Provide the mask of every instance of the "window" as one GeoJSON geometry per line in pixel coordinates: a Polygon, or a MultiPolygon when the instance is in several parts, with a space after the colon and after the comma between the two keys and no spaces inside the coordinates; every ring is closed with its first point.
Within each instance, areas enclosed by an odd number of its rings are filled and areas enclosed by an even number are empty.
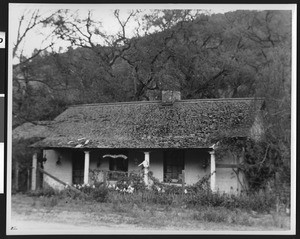
{"type": "Polygon", "coordinates": [[[164,182],[179,183],[183,182],[182,181],[182,170],[184,170],[184,150],[172,150],[168,151],[165,151],[164,154],[164,182]]]}
{"type": "Polygon", "coordinates": [[[110,157],[109,160],[109,170],[112,171],[120,171],[127,172],[128,170],[128,160],[124,158],[121,157],[115,158],[110,157]]]}
{"type": "Polygon", "coordinates": [[[117,180],[125,175],[125,174],[123,173],[128,171],[128,153],[125,151],[117,150],[113,150],[109,152],[110,153],[105,155],[102,157],[110,159],[109,160],[109,171],[108,176],[109,180],[117,180]]]}

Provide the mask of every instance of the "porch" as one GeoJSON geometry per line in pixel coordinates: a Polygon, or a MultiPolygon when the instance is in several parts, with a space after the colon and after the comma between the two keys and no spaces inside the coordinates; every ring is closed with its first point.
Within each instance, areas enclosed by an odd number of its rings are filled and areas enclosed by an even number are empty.
{"type": "MultiPolygon", "coordinates": [[[[211,190],[216,191],[216,163],[214,150],[208,148],[206,149],[151,149],[147,150],[133,149],[92,149],[88,150],[76,149],[49,149],[44,151],[44,156],[47,160],[44,164],[44,170],[52,174],[61,180],[70,184],[92,184],[96,176],[98,181],[103,181],[116,182],[119,178],[133,173],[143,175],[146,185],[149,184],[148,172],[151,171],[154,177],[161,182],[176,184],[182,184],[191,185],[195,183],[205,176],[211,174],[210,181],[211,190]],[[97,176],[92,172],[98,172],[97,176]]],[[[226,184],[222,185],[222,181],[219,181],[218,188],[226,186],[237,188],[238,186],[235,178],[231,180],[227,172],[221,170],[219,175],[226,176],[225,180],[226,184]]],[[[56,188],[60,187],[51,179],[47,175],[44,179],[44,183],[56,188]]],[[[32,188],[34,191],[34,179],[35,175],[32,175],[32,188]]],[[[36,165],[36,159],[33,157],[33,165],[36,165]]]]}

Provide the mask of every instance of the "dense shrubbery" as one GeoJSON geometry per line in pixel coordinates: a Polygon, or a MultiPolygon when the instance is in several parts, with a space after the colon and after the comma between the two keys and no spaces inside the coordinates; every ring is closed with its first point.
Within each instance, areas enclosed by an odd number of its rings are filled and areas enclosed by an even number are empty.
{"type": "Polygon", "coordinates": [[[182,190],[179,186],[177,192],[167,192],[151,190],[146,190],[130,194],[114,190],[109,190],[109,202],[130,203],[134,203],[138,204],[143,203],[149,204],[168,205],[175,206],[180,205],[185,206],[190,208],[209,207],[222,207],[230,210],[237,209],[245,210],[250,211],[265,212],[269,212],[273,209],[275,209],[275,197],[264,193],[260,193],[249,195],[233,195],[225,194],[218,192],[204,191],[199,191],[196,193],[187,191],[187,193],[176,193],[182,190]]]}
{"type": "Polygon", "coordinates": [[[132,202],[137,203],[144,202],[152,204],[173,205],[183,204],[189,207],[197,207],[201,206],[216,207],[223,207],[229,209],[237,209],[250,210],[262,212],[268,212],[275,208],[275,203],[276,197],[270,192],[267,193],[263,192],[249,194],[242,194],[238,195],[232,194],[228,194],[217,192],[212,192],[208,185],[211,174],[203,178],[194,185],[183,188],[175,185],[161,183],[150,174],[153,183],[151,187],[147,189],[146,188],[141,177],[136,175],[136,176],[125,177],[119,180],[116,187],[111,187],[110,194],[110,201],[115,202],[117,201],[122,202],[132,202]],[[128,194],[128,186],[134,189],[131,195],[128,194]]]}
{"type": "Polygon", "coordinates": [[[67,186],[62,190],[56,190],[50,187],[46,187],[46,188],[35,191],[32,191],[28,192],[29,197],[30,196],[45,197],[51,197],[55,196],[58,198],[81,199],[79,200],[94,200],[98,202],[106,202],[108,198],[108,188],[103,185],[97,185],[97,187],[94,185],[91,186],[87,184],[88,185],[82,184],[84,185],[74,185],[74,187],[78,189],[77,191],[67,186]]]}
{"type": "Polygon", "coordinates": [[[95,201],[100,202],[106,202],[108,199],[108,191],[107,187],[101,186],[99,187],[97,187],[92,191],[91,196],[95,201]]]}
{"type": "Polygon", "coordinates": [[[29,191],[27,194],[30,196],[37,196],[35,197],[43,196],[48,197],[56,195],[58,195],[60,192],[50,187],[44,187],[46,188],[35,190],[37,191],[29,191]]]}
{"type": "MultiPolygon", "coordinates": [[[[133,191],[142,191],[146,189],[146,186],[144,182],[142,177],[140,175],[136,174],[130,174],[129,176],[125,175],[117,181],[116,185],[115,185],[119,190],[123,190],[124,191],[129,189],[132,188],[135,190],[133,191]]],[[[128,190],[131,191],[133,190],[128,190]]]]}
{"type": "Polygon", "coordinates": [[[222,207],[216,207],[218,208],[212,207],[204,207],[200,209],[202,210],[198,210],[194,213],[193,218],[196,220],[203,221],[221,223],[219,222],[231,223],[249,226],[253,225],[253,221],[251,221],[251,219],[248,214],[239,210],[230,210],[226,208],[222,207]]]}
{"type": "Polygon", "coordinates": [[[93,185],[85,184],[80,185],[80,184],[73,186],[76,188],[80,191],[82,192],[86,199],[90,199],[94,200],[98,202],[106,202],[108,198],[108,188],[104,185],[101,183],[97,183],[93,185]]]}
{"type": "Polygon", "coordinates": [[[151,176],[152,184],[149,188],[146,187],[141,176],[137,175],[132,175],[121,178],[115,185],[105,185],[101,183],[93,185],[86,184],[73,186],[79,191],[74,190],[67,186],[63,191],[57,191],[51,188],[48,188],[28,193],[32,196],[41,196],[50,197],[55,196],[73,199],[95,200],[96,202],[129,203],[142,204],[140,203],[163,205],[177,206],[179,205],[190,208],[213,207],[221,207],[230,210],[234,210],[238,209],[242,210],[264,212],[269,212],[275,208],[276,198],[271,192],[267,193],[262,192],[258,193],[252,193],[251,195],[243,194],[238,195],[232,194],[228,194],[217,192],[212,192],[207,185],[210,175],[202,179],[194,185],[183,188],[179,186],[161,183],[156,179],[151,176]]]}
{"type": "Polygon", "coordinates": [[[249,195],[242,194],[240,195],[228,194],[217,192],[204,191],[200,192],[196,193],[192,193],[185,195],[184,201],[189,207],[198,206],[223,207],[230,209],[235,209],[237,208],[247,210],[252,210],[262,212],[269,212],[270,210],[275,208],[275,199],[274,195],[272,195],[265,193],[256,193],[249,195]]]}

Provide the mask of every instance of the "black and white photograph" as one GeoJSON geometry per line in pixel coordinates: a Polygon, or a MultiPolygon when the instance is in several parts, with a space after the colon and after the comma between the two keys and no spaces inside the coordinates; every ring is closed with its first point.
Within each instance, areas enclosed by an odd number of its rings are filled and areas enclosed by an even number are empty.
{"type": "Polygon", "coordinates": [[[210,234],[293,235],[296,231],[296,133],[295,129],[296,91],[296,4],[76,4],[49,4],[9,3],[8,42],[7,181],[6,235],[52,235],[179,234],[210,234]]]}

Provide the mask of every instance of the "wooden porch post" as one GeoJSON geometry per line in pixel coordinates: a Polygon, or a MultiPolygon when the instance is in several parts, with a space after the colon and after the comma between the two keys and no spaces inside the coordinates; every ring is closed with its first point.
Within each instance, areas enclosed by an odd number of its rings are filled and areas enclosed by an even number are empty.
{"type": "Polygon", "coordinates": [[[90,156],[90,152],[88,151],[84,151],[85,155],[84,168],[84,184],[88,184],[89,178],[89,166],[90,156]]]}
{"type": "Polygon", "coordinates": [[[36,174],[37,176],[37,155],[36,151],[33,155],[32,162],[32,179],[31,190],[34,190],[32,191],[36,190],[37,179],[36,174]]]}
{"type": "Polygon", "coordinates": [[[210,186],[212,191],[215,191],[216,177],[216,168],[215,155],[215,151],[213,150],[211,151],[209,151],[209,152],[211,156],[210,172],[211,174],[210,182],[210,186]]]}
{"type": "Polygon", "coordinates": [[[30,169],[27,169],[27,191],[31,190],[30,189],[30,169]]]}
{"type": "Polygon", "coordinates": [[[145,163],[143,164],[144,168],[144,181],[146,186],[150,185],[149,184],[149,177],[148,172],[149,174],[150,157],[150,152],[144,152],[145,156],[145,160],[144,161],[145,163]]]}

